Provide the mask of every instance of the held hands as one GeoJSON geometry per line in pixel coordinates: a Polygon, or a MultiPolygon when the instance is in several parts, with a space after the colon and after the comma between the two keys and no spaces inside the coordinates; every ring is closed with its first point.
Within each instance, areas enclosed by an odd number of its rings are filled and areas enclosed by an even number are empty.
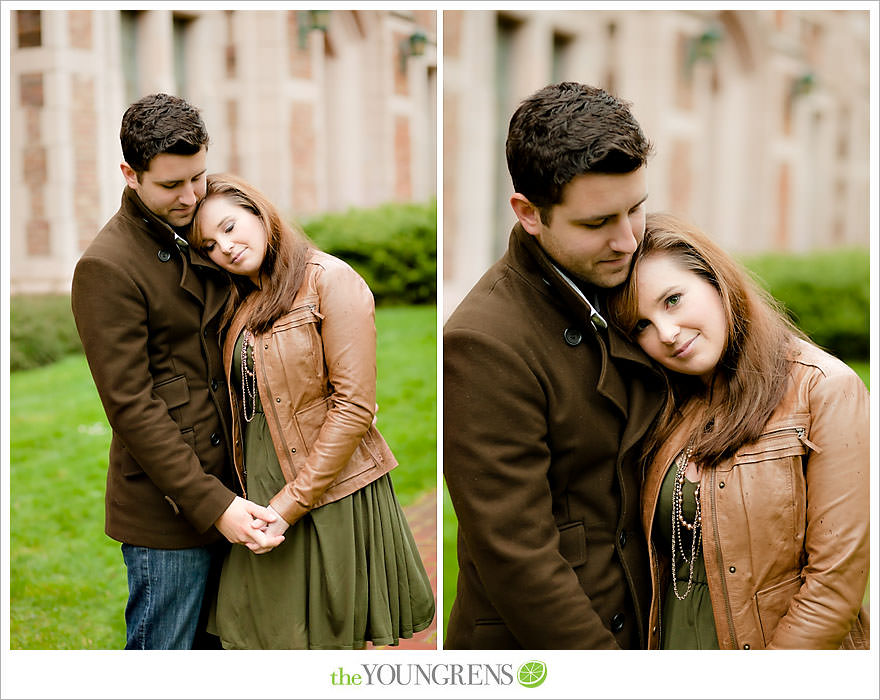
{"type": "Polygon", "coordinates": [[[266,553],[284,541],[283,533],[287,528],[287,524],[270,508],[266,508],[237,496],[215,523],[215,527],[232,543],[245,545],[256,554],[266,553]]]}

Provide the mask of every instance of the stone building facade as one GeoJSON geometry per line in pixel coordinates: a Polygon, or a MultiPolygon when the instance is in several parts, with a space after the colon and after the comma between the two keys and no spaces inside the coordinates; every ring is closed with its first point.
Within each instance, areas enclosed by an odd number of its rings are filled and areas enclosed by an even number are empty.
{"type": "Polygon", "coordinates": [[[695,221],[733,252],[798,251],[869,244],[869,14],[867,10],[593,10],[533,11],[515,9],[443,12],[443,233],[444,315],[448,315],[481,274],[504,251],[514,217],[508,203],[512,189],[504,158],[507,123],[520,100],[548,83],[569,79],[601,86],[631,102],[633,110],[656,149],[648,167],[649,210],[671,210],[695,221]]]}
{"type": "Polygon", "coordinates": [[[179,93],[200,108],[211,138],[208,171],[232,170],[256,184],[291,218],[391,201],[427,201],[436,195],[437,71],[435,10],[139,10],[10,10],[9,11],[9,125],[11,293],[68,291],[74,263],[101,226],[117,210],[124,183],[120,170],[119,126],[124,109],[140,96],[155,92],[179,93]]]}

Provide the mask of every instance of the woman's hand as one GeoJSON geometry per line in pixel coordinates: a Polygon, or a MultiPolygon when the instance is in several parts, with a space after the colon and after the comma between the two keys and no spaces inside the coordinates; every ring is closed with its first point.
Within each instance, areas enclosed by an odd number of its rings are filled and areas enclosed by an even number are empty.
{"type": "Polygon", "coordinates": [[[283,535],[289,527],[289,525],[280,514],[278,514],[270,505],[265,508],[275,516],[274,520],[266,524],[262,531],[269,536],[275,537],[283,535]]]}
{"type": "Polygon", "coordinates": [[[215,527],[232,543],[244,545],[257,554],[261,554],[269,551],[284,541],[283,533],[287,526],[286,522],[280,533],[269,532],[268,528],[280,517],[271,508],[265,508],[243,498],[236,496],[229,506],[215,523],[215,527]]]}

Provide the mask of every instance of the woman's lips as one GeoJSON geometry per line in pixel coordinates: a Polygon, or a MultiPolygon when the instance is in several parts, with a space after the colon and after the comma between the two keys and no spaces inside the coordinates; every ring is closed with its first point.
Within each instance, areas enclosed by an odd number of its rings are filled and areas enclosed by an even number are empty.
{"type": "Polygon", "coordinates": [[[690,339],[685,343],[677,349],[676,349],[672,355],[673,358],[677,358],[688,351],[692,344],[699,334],[697,334],[690,339]]]}

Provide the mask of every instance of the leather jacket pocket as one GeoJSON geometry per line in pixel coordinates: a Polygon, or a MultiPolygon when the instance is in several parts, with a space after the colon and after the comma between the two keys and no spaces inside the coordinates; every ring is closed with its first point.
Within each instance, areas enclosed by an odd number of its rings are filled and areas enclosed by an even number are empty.
{"type": "Polygon", "coordinates": [[[319,311],[317,297],[305,299],[303,303],[281,317],[273,324],[272,336],[279,336],[276,341],[281,363],[290,373],[295,374],[305,370],[304,376],[323,377],[323,351],[320,336],[320,323],[323,317],[319,311]]]}
{"type": "Polygon", "coordinates": [[[788,611],[792,598],[796,595],[802,584],[801,578],[799,575],[759,591],[755,596],[755,601],[765,646],[771,641],[774,632],[780,620],[788,611]]]}
{"type": "MultiPolygon", "coordinates": [[[[749,530],[762,541],[761,548],[783,554],[779,550],[780,542],[790,542],[794,552],[800,552],[806,528],[806,480],[804,471],[804,458],[810,445],[804,424],[789,423],[783,425],[769,426],[757,441],[738,449],[734,459],[725,462],[735,471],[731,474],[721,474],[720,478],[738,486],[752,525],[749,530]]],[[[785,566],[798,566],[799,560],[793,559],[785,566]]],[[[722,473],[730,469],[718,469],[722,473]]]]}
{"type": "Polygon", "coordinates": [[[325,421],[330,405],[330,397],[325,397],[319,401],[310,405],[296,413],[295,418],[297,428],[305,454],[302,456],[307,456],[310,451],[310,447],[316,442],[322,426],[325,421]]]}

